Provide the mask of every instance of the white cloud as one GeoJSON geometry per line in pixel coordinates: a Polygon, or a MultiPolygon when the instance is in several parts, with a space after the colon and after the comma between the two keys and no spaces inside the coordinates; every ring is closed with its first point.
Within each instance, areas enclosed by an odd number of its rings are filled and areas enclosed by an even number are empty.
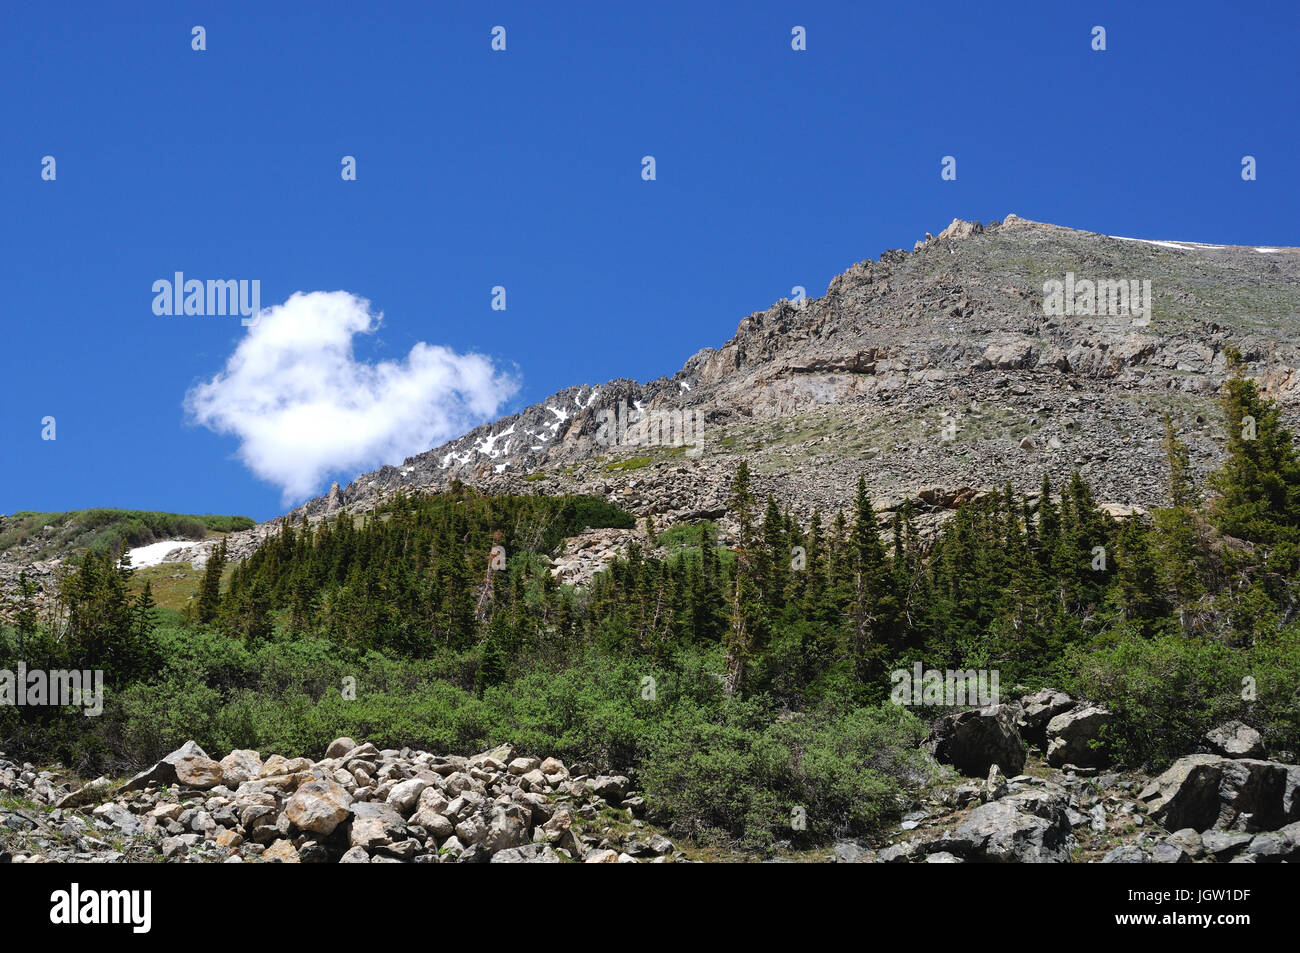
{"type": "Polygon", "coordinates": [[[343,291],[296,293],[283,304],[265,310],[215,377],[190,389],[184,403],[192,420],[220,433],[240,438],[239,458],[258,476],[282,487],[285,506],[319,493],[328,475],[372,469],[429,449],[497,415],[502,404],[518,390],[518,380],[496,369],[490,358],[477,354],[460,354],[441,346],[417,343],[403,361],[359,362],[353,355],[352,337],[376,331],[383,317],[370,313],[369,302],[343,291]]]}

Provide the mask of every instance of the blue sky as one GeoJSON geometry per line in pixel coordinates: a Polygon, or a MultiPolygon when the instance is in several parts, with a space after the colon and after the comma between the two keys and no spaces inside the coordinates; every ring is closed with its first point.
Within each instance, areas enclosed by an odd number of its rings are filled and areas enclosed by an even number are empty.
{"type": "Polygon", "coordinates": [[[318,0],[308,3],[9,4],[1,30],[0,279],[7,300],[0,356],[0,512],[107,506],[274,517],[307,481],[320,490],[394,458],[354,462],[367,448],[397,446],[431,421],[395,419],[330,474],[328,454],[289,491],[239,454],[248,439],[195,423],[185,395],[219,374],[250,331],[234,317],[155,316],[152,282],[172,277],[259,279],[262,307],[283,304],[294,292],[348,292],[385,316],[377,331],[356,336],[348,372],[376,398],[364,365],[404,361],[419,343],[485,356],[518,386],[489,389],[505,414],[571,384],[672,374],[696,349],[725,342],[741,318],[804,285],[815,296],[846,266],[940,230],[954,217],[987,221],[1007,213],[1117,235],[1265,245],[1300,245],[1300,136],[1296,122],[1300,4],[1280,3],[846,3],[642,4],[384,3],[380,9],[318,0]],[[1258,181],[1241,181],[1241,157],[1257,157],[1258,181]],[[957,157],[957,181],[940,180],[942,156],[957,157]],[[494,25],[506,27],[506,52],[489,49],[494,25]],[[641,180],[641,156],[656,157],[656,181],[641,180]],[[356,156],[357,180],[341,180],[342,156],[356,156]],[[1107,51],[1090,49],[1093,26],[1107,28],[1107,51]],[[793,26],[807,28],[807,51],[791,50],[793,26]],[[192,26],[205,27],[207,50],[191,50],[192,26]],[[495,285],[507,288],[507,310],[490,309],[495,285]],[[56,418],[56,440],[41,440],[43,417],[56,418]],[[56,157],[56,180],[41,179],[45,155],[56,157]]]}

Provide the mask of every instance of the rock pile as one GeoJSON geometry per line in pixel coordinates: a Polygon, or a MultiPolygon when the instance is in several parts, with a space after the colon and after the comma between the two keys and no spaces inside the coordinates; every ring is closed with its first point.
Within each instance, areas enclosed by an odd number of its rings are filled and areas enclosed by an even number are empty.
{"type": "Polygon", "coordinates": [[[1300,766],[1267,760],[1259,733],[1239,722],[1230,722],[1209,733],[1204,744],[1215,752],[1186,755],[1153,780],[1100,772],[1109,764],[1106,749],[1097,743],[1111,713],[1048,688],[1012,702],[950,714],[936,721],[927,745],[937,758],[968,775],[988,775],[984,781],[962,783],[939,791],[926,808],[907,815],[899,832],[909,836],[876,853],[848,843],[837,845],[834,858],[841,861],[953,863],[1099,861],[1105,863],[1300,862],[1300,766]],[[1019,772],[1026,765],[1026,748],[1046,749],[1045,777],[1026,774],[1005,778],[1002,771],[1019,772]]]}
{"type": "Polygon", "coordinates": [[[101,778],[72,793],[58,785],[51,774],[0,759],[0,789],[53,808],[47,812],[0,808],[0,829],[22,836],[24,849],[0,851],[0,862],[160,860],[169,861],[322,863],[471,862],[518,863],[620,863],[680,861],[673,844],[637,819],[645,805],[627,777],[572,770],[556,758],[519,757],[509,743],[469,758],[389,749],[342,738],[332,742],[320,761],[236,750],[217,761],[192,741],[119,787],[101,778]],[[623,833],[584,833],[587,827],[616,815],[623,833]]]}

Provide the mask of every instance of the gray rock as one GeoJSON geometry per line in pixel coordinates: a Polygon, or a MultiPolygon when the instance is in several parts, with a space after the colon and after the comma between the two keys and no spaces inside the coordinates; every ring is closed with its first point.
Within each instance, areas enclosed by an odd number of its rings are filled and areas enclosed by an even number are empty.
{"type": "Polygon", "coordinates": [[[492,808],[482,840],[483,847],[492,855],[502,850],[519,847],[529,843],[531,812],[516,804],[496,805],[492,808]]]}
{"type": "Polygon", "coordinates": [[[348,833],[350,844],[354,847],[360,847],[369,851],[405,838],[405,821],[389,804],[376,802],[361,802],[352,804],[352,816],[348,825],[348,833]]]}
{"type": "Polygon", "coordinates": [[[1184,828],[1170,834],[1165,840],[1169,843],[1176,845],[1187,853],[1191,858],[1197,858],[1203,855],[1205,851],[1201,836],[1194,828],[1184,828]]]}
{"type": "Polygon", "coordinates": [[[1147,804],[1151,817],[1167,829],[1190,827],[1203,831],[1212,829],[1255,832],[1276,829],[1287,820],[1283,805],[1289,773],[1288,766],[1262,760],[1225,758],[1217,755],[1190,755],[1179,760],[1162,774],[1148,783],[1139,796],[1147,804]]]}
{"type": "Polygon", "coordinates": [[[1024,766],[1026,750],[1015,724],[1016,707],[1009,705],[991,705],[981,709],[972,709],[941,717],[932,727],[926,746],[936,760],[949,764],[968,776],[987,778],[991,766],[998,765],[1004,774],[1018,774],[1024,766]]]}
{"type": "Polygon", "coordinates": [[[529,844],[521,846],[506,848],[496,852],[491,857],[490,863],[563,863],[560,858],[548,844],[529,844]]]}
{"type": "Polygon", "coordinates": [[[1268,754],[1261,733],[1240,721],[1232,720],[1208,732],[1204,740],[1207,745],[1214,753],[1231,758],[1240,758],[1263,759],[1268,754]]]}
{"type": "Polygon", "coordinates": [[[950,850],[973,859],[1003,862],[1050,863],[1068,862],[1071,843],[1065,798],[1052,794],[1038,796],[1040,792],[1023,792],[981,805],[973,810],[965,821],[952,835],[950,850]]]}
{"type": "Polygon", "coordinates": [[[1191,863],[1191,857],[1178,845],[1167,840],[1152,847],[1150,857],[1151,863],[1191,863]]]}
{"type": "Polygon", "coordinates": [[[1018,727],[1023,738],[1030,743],[1045,749],[1047,744],[1046,729],[1051,719],[1072,709],[1076,704],[1067,694],[1050,688],[1045,688],[1020,699],[1021,709],[1018,721],[1018,727]]]}
{"type": "Polygon", "coordinates": [[[1226,862],[1239,853],[1254,838],[1249,834],[1209,830],[1201,834],[1201,838],[1204,850],[1207,855],[1221,862],[1226,862]]]}
{"type": "Polygon", "coordinates": [[[593,793],[611,803],[620,803],[626,798],[630,787],[630,780],[622,776],[606,776],[602,775],[589,782],[589,788],[593,793]]]}
{"type": "Polygon", "coordinates": [[[996,800],[1008,794],[1008,783],[1006,777],[996,763],[989,767],[985,793],[988,800],[996,800]]]}
{"type": "Polygon", "coordinates": [[[1140,848],[1134,845],[1123,845],[1112,850],[1102,859],[1101,863],[1148,863],[1152,859],[1140,848]]]}
{"type": "Polygon", "coordinates": [[[869,862],[871,855],[870,851],[851,841],[838,841],[833,845],[832,862],[839,863],[858,863],[869,862]]]}
{"type": "Polygon", "coordinates": [[[430,786],[430,781],[417,777],[397,783],[390,791],[387,796],[387,802],[400,814],[404,817],[409,817],[413,812],[422,793],[430,786]]]}
{"type": "Polygon", "coordinates": [[[1047,762],[1058,767],[1067,764],[1093,768],[1104,767],[1108,762],[1108,756],[1103,749],[1093,747],[1094,742],[1099,741],[1102,727],[1110,721],[1111,713],[1100,706],[1090,705],[1085,707],[1074,709],[1055,716],[1047,724],[1046,733],[1048,737],[1047,762]]]}

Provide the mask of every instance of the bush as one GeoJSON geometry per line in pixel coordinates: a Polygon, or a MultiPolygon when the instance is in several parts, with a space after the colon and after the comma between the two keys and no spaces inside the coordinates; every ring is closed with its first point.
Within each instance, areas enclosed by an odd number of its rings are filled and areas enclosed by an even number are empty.
{"type": "Polygon", "coordinates": [[[1065,658],[1063,670],[1075,673],[1064,682],[1067,691],[1107,706],[1116,714],[1106,739],[1122,763],[1157,769],[1193,749],[1208,730],[1229,719],[1239,719],[1259,729],[1273,749],[1294,751],[1300,744],[1300,713],[1297,709],[1296,685],[1300,685],[1300,645],[1295,628],[1248,648],[1232,648],[1219,642],[1171,635],[1149,640],[1123,630],[1111,634],[1105,646],[1088,651],[1077,647],[1065,658]]]}

